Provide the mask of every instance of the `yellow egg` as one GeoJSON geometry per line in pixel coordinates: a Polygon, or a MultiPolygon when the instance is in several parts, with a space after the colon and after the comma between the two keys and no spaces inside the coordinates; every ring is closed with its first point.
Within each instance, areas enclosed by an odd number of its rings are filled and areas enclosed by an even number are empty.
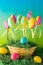
{"type": "Polygon", "coordinates": [[[35,24],[35,19],[33,18],[32,17],[29,21],[29,26],[30,30],[32,28],[34,28],[35,24]]]}
{"type": "Polygon", "coordinates": [[[6,48],[2,47],[0,47],[0,54],[7,54],[7,52],[8,52],[6,48]]]}
{"type": "Polygon", "coordinates": [[[35,56],[33,60],[35,61],[33,62],[39,63],[43,62],[42,61],[41,57],[37,56],[35,56]]]}

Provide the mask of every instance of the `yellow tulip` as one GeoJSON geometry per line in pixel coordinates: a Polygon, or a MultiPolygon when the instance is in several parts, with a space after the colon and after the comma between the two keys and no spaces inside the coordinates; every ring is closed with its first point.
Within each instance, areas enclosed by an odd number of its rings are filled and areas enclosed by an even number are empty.
{"type": "Polygon", "coordinates": [[[32,17],[29,21],[29,26],[30,30],[32,28],[34,28],[35,24],[35,19],[33,18],[32,17]]]}

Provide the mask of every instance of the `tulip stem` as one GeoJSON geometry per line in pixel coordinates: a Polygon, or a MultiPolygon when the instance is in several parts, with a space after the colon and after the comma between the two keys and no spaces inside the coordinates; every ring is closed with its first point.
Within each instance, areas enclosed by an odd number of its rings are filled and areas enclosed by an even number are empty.
{"type": "Polygon", "coordinates": [[[41,36],[41,30],[39,26],[38,25],[39,33],[39,39],[41,36]]]}
{"type": "Polygon", "coordinates": [[[25,29],[24,28],[22,29],[23,35],[24,37],[25,35],[25,29]]]}
{"type": "Polygon", "coordinates": [[[9,29],[8,27],[7,29],[7,41],[9,41],[8,35],[9,29]]]}
{"type": "Polygon", "coordinates": [[[31,32],[32,34],[32,38],[34,38],[34,32],[32,28],[31,32]]]}

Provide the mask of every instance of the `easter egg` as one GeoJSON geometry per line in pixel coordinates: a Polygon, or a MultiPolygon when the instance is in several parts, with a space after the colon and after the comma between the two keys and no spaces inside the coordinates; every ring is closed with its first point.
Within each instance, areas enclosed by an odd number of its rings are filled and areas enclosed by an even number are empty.
{"type": "Polygon", "coordinates": [[[22,24],[25,28],[27,25],[27,18],[23,16],[21,20],[21,26],[22,24]]]}
{"type": "Polygon", "coordinates": [[[20,40],[21,45],[22,44],[26,44],[28,41],[26,37],[22,37],[20,40]]]}
{"type": "Polygon", "coordinates": [[[11,56],[11,60],[15,60],[19,58],[19,54],[15,52],[16,53],[12,53],[11,56]]]}
{"type": "Polygon", "coordinates": [[[38,16],[36,18],[36,25],[40,25],[41,23],[41,18],[42,17],[38,16]]]}
{"type": "Polygon", "coordinates": [[[20,24],[21,22],[21,20],[22,16],[20,15],[18,15],[17,20],[17,24],[20,24]]]}
{"type": "Polygon", "coordinates": [[[16,23],[16,17],[13,15],[11,15],[12,20],[13,18],[14,23],[16,23]]]}
{"type": "Polygon", "coordinates": [[[29,21],[29,26],[30,30],[32,28],[34,28],[35,24],[35,19],[33,18],[32,17],[29,21]]]}
{"type": "Polygon", "coordinates": [[[37,56],[35,56],[33,60],[35,61],[33,62],[39,63],[43,62],[42,61],[41,57],[37,56]]]}
{"type": "Polygon", "coordinates": [[[8,52],[6,48],[2,47],[0,47],[0,54],[7,54],[7,52],[8,52]]]}
{"type": "Polygon", "coordinates": [[[31,17],[32,13],[30,10],[27,15],[27,16],[28,21],[31,17]]]}

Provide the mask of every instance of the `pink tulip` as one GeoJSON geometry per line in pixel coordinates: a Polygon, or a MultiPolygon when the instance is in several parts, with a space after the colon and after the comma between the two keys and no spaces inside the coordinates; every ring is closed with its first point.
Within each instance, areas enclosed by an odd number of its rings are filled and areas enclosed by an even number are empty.
{"type": "Polygon", "coordinates": [[[15,24],[16,22],[16,17],[13,15],[11,16],[14,21],[15,24]]]}
{"type": "Polygon", "coordinates": [[[39,16],[36,17],[36,22],[35,23],[36,25],[40,25],[41,23],[41,17],[39,16]]]}
{"type": "Polygon", "coordinates": [[[31,17],[32,12],[30,10],[27,15],[27,16],[28,21],[31,17]]]}
{"type": "Polygon", "coordinates": [[[6,21],[4,21],[4,27],[7,28],[8,28],[8,25],[6,21]]]}

